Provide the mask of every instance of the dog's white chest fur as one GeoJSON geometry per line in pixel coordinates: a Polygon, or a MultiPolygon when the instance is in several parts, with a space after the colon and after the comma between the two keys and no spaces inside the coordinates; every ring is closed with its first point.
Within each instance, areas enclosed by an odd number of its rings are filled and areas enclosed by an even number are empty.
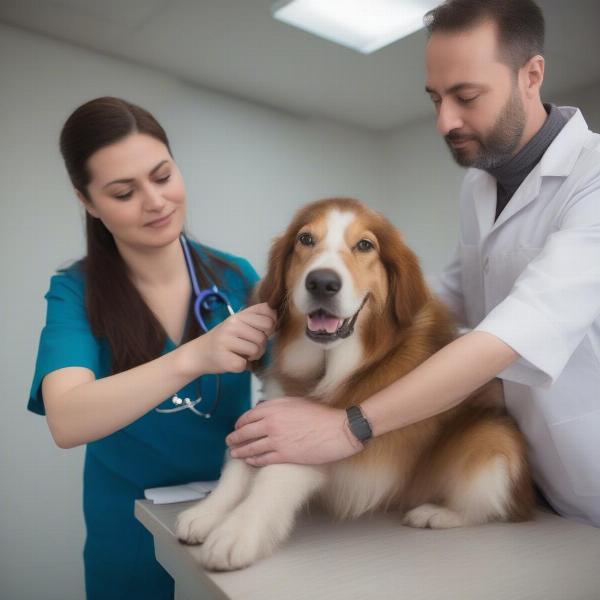
{"type": "MultiPolygon", "coordinates": [[[[343,343],[332,348],[324,349],[306,338],[299,339],[287,346],[283,352],[281,367],[283,373],[294,378],[310,378],[325,372],[313,390],[306,390],[310,395],[318,397],[326,402],[357,368],[362,360],[363,350],[359,336],[354,335],[343,343]]],[[[272,388],[277,389],[276,385],[272,386],[270,381],[266,389],[272,388]]],[[[267,399],[275,396],[268,394],[267,399]]]]}

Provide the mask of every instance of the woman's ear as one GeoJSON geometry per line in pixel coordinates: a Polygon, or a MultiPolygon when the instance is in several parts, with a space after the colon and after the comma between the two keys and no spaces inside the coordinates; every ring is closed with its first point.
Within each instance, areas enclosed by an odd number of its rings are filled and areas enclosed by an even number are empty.
{"type": "Polygon", "coordinates": [[[90,199],[85,196],[79,190],[75,189],[75,192],[78,199],[84,207],[87,212],[94,218],[99,218],[97,212],[90,199]]]}

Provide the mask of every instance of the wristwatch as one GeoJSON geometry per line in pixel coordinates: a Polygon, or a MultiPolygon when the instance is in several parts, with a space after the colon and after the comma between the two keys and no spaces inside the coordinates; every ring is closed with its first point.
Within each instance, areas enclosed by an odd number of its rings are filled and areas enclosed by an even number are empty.
{"type": "Polygon", "coordinates": [[[348,425],[350,430],[357,439],[363,444],[364,444],[373,437],[372,429],[368,421],[365,417],[360,407],[358,406],[352,406],[346,409],[348,420],[348,425]]]}

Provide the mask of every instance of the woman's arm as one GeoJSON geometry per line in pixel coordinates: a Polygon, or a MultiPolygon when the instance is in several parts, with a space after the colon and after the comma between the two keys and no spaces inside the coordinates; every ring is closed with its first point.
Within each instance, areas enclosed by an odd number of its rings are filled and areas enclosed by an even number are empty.
{"type": "Polygon", "coordinates": [[[230,317],[209,332],[152,361],[121,373],[96,380],[93,372],[86,368],[70,367],[56,370],[46,376],[41,384],[49,428],[58,446],[68,448],[100,439],[128,425],[155,407],[195,378],[208,373],[240,372],[246,369],[247,362],[258,359],[264,353],[268,336],[272,333],[275,321],[274,312],[265,304],[253,306],[230,317]]]}
{"type": "MultiPolygon", "coordinates": [[[[494,377],[518,358],[515,351],[494,335],[474,330],[449,344],[405,376],[361,403],[361,407],[371,426],[375,436],[403,427],[449,409],[458,404],[478,388],[494,377]]],[[[227,443],[233,448],[232,454],[255,466],[287,462],[306,464],[316,464],[338,460],[358,452],[362,447],[348,430],[345,411],[324,406],[307,400],[285,398],[264,402],[241,416],[236,425],[236,431],[228,436],[227,443]]]]}

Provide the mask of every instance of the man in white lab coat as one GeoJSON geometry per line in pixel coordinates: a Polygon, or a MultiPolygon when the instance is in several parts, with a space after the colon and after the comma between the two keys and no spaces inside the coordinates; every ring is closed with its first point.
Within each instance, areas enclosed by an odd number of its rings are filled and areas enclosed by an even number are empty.
{"type": "Polygon", "coordinates": [[[429,16],[430,37],[427,50],[427,89],[437,109],[437,125],[458,163],[469,168],[461,189],[459,245],[455,257],[441,277],[437,291],[463,325],[495,336],[518,352],[519,358],[499,374],[503,381],[507,406],[527,438],[536,482],[555,509],[562,514],[600,526],[600,241],[600,136],[589,131],[580,110],[541,104],[540,91],[544,73],[543,44],[543,19],[536,5],[528,1],[490,2],[488,12],[472,0],[460,0],[443,5],[429,16]]]}
{"type": "MultiPolygon", "coordinates": [[[[459,246],[454,258],[439,280],[437,291],[463,325],[473,330],[450,344],[406,376],[360,404],[374,437],[450,408],[494,376],[502,377],[507,405],[528,440],[535,482],[553,507],[564,516],[600,527],[600,135],[590,132],[579,110],[543,104],[539,95],[544,75],[544,19],[534,0],[449,0],[428,15],[427,90],[437,111],[437,125],[457,162],[468,169],[461,192],[459,246]]],[[[267,401],[241,417],[229,441],[235,455],[256,466],[281,462],[320,463],[341,459],[361,450],[341,411],[293,397],[267,401]]]]}

